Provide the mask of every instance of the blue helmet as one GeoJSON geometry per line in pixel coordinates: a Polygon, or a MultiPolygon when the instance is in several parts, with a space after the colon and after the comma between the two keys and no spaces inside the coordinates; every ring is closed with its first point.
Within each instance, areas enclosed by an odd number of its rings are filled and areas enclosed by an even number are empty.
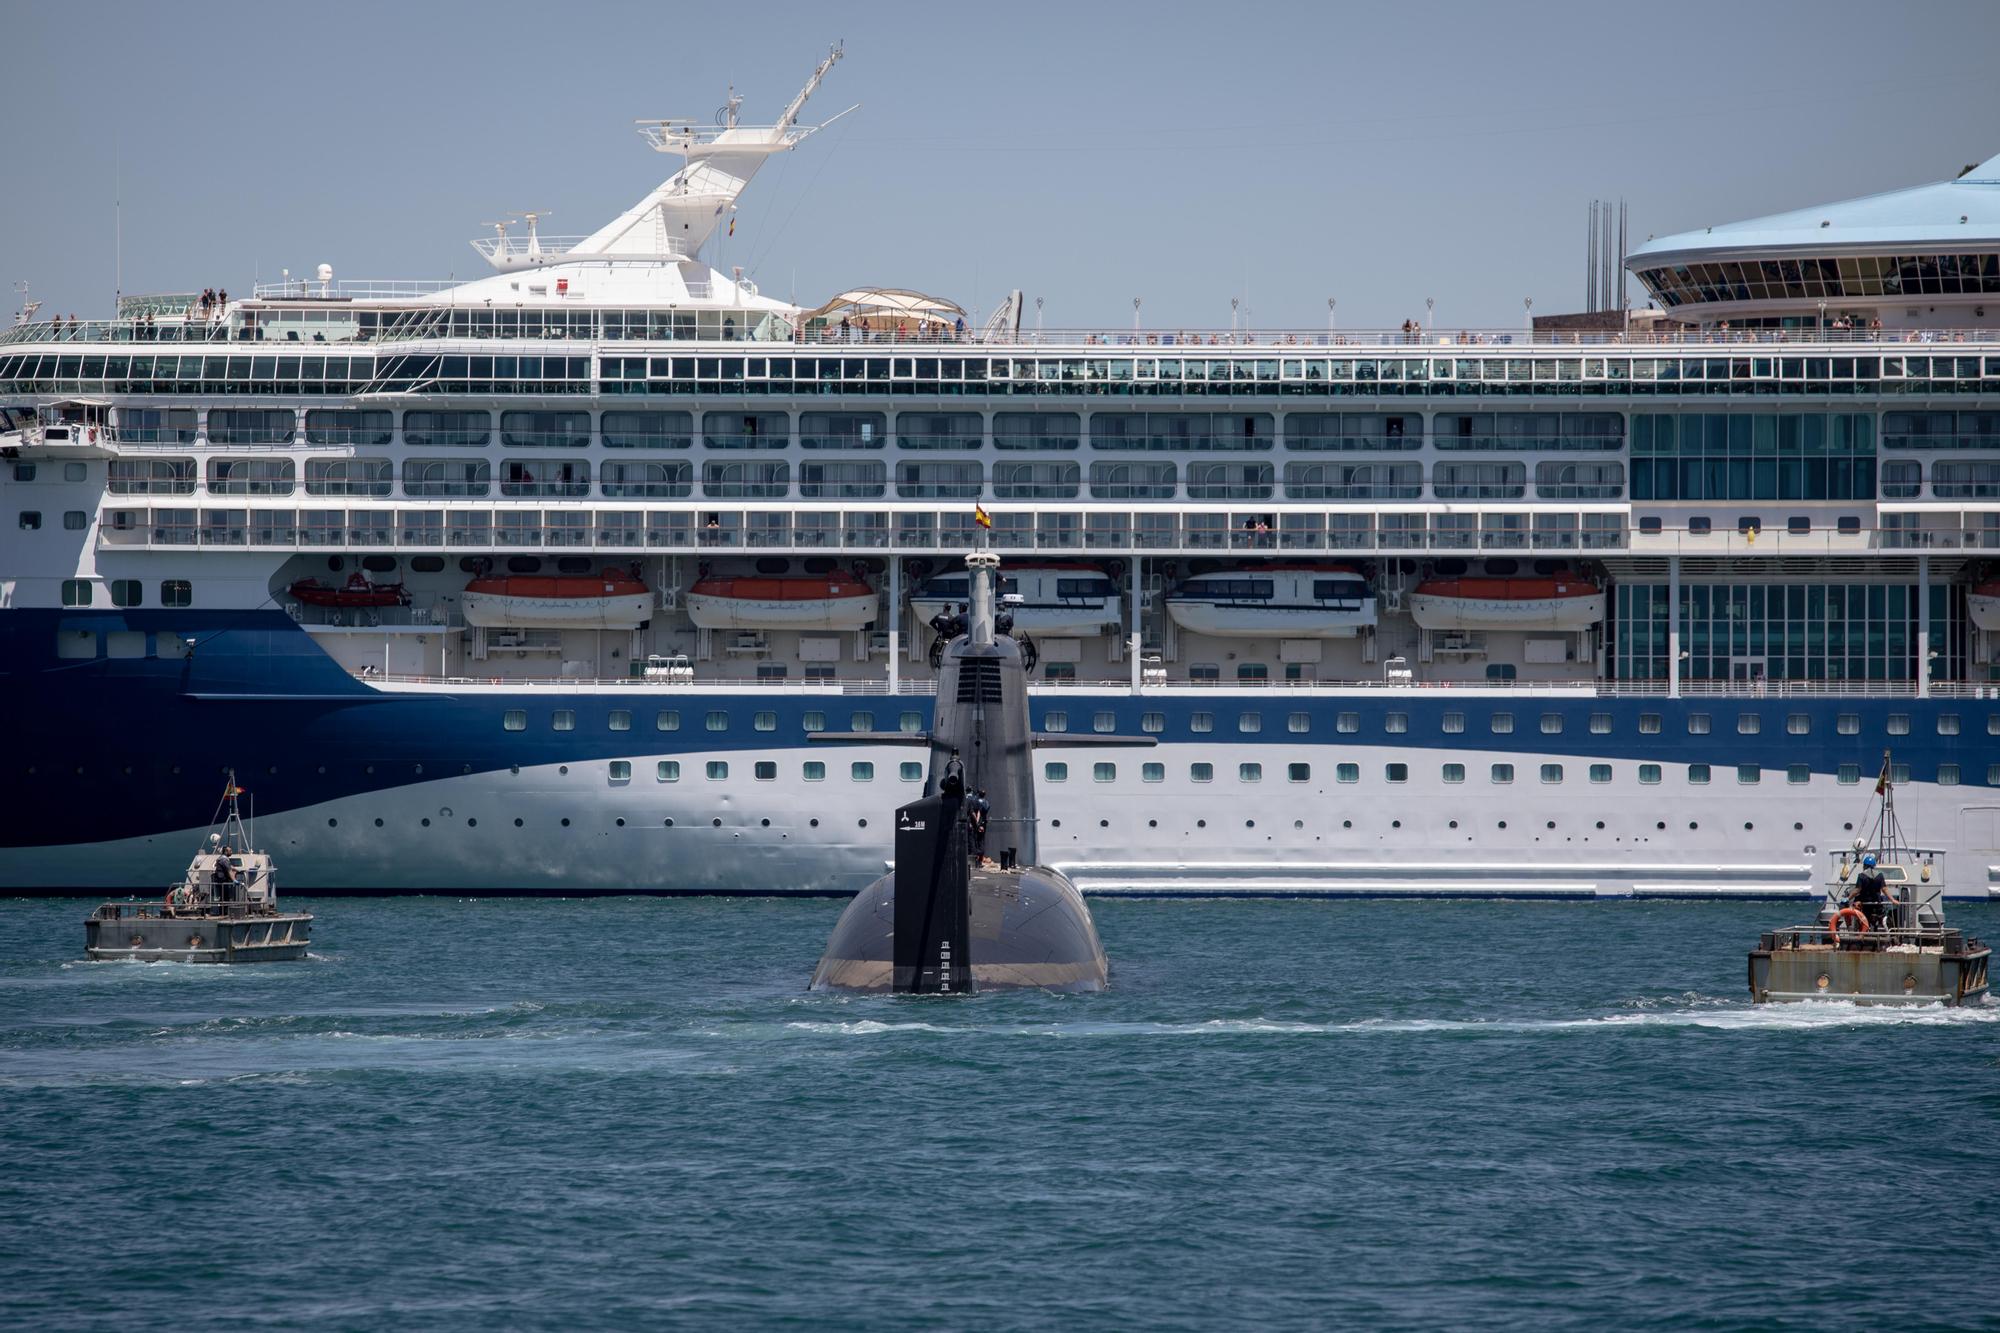
{"type": "Polygon", "coordinates": [[[1871,868],[1875,867],[1877,863],[1877,857],[1873,854],[1866,854],[1861,861],[1864,868],[1871,868]]]}

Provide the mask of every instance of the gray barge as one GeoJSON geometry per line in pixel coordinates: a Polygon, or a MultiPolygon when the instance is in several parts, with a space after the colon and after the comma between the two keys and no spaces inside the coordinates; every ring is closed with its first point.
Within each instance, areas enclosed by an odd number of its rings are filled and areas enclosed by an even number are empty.
{"type": "Polygon", "coordinates": [[[86,953],[91,960],[168,961],[203,963],[248,963],[302,958],[308,950],[314,917],[309,913],[284,911],[278,907],[274,862],[268,853],[253,849],[238,803],[242,792],[231,773],[217,813],[219,824],[195,853],[182,880],[169,888],[161,901],[135,900],[102,903],[85,921],[86,953]]]}
{"type": "Polygon", "coordinates": [[[1867,1005],[1982,1002],[1988,993],[1990,949],[1977,939],[1945,925],[1943,903],[1943,854],[1905,843],[1896,819],[1891,771],[1886,755],[1870,832],[1833,856],[1824,900],[1816,921],[1764,933],[1748,958],[1748,981],[1755,1003],[1834,999],[1867,1005]]]}

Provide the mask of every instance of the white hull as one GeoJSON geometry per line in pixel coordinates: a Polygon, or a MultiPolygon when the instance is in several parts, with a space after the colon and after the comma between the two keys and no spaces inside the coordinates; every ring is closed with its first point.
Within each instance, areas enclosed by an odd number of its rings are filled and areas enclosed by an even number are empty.
{"type": "Polygon", "coordinates": [[[1970,593],[1967,598],[1968,616],[1977,628],[1987,631],[2000,631],[2000,596],[1986,596],[1970,593]]]}
{"type": "Polygon", "coordinates": [[[1169,599],[1166,606],[1175,623],[1189,632],[1218,637],[1262,638],[1351,638],[1377,623],[1375,599],[1368,598],[1354,611],[1312,607],[1260,607],[1192,600],[1169,599]]]}
{"type": "Polygon", "coordinates": [[[466,623],[478,627],[630,630],[638,628],[652,617],[651,594],[635,594],[612,597],[554,598],[466,592],[461,598],[466,623]]]}
{"type": "Polygon", "coordinates": [[[1527,599],[1492,599],[1414,594],[1409,599],[1410,613],[1418,627],[1429,630],[1536,630],[1574,632],[1584,631],[1604,620],[1606,599],[1601,593],[1592,596],[1527,599]]]}
{"type": "Polygon", "coordinates": [[[707,629],[747,629],[859,631],[880,616],[879,598],[872,593],[862,596],[841,598],[757,599],[691,594],[684,601],[690,619],[697,627],[707,629]]]}

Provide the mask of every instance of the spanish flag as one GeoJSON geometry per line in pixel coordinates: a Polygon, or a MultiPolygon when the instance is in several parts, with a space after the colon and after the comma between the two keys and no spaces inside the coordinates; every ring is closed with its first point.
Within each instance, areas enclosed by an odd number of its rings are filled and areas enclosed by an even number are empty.
{"type": "Polygon", "coordinates": [[[730,219],[727,231],[728,236],[733,237],[734,233],[736,218],[732,215],[730,219]]]}
{"type": "Polygon", "coordinates": [[[991,515],[984,509],[983,505],[975,505],[975,522],[982,528],[991,529],[992,525],[991,515]]]}
{"type": "Polygon", "coordinates": [[[1891,772],[1890,759],[1886,756],[1875,789],[1875,795],[1880,796],[1886,793],[1890,786],[1891,772]]]}

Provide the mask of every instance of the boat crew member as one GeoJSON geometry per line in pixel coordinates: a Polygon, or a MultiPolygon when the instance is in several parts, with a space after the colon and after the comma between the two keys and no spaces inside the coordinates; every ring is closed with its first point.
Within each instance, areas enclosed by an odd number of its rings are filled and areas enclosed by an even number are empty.
{"type": "Polygon", "coordinates": [[[976,861],[983,861],[985,857],[985,844],[990,812],[990,804],[984,789],[978,789],[968,807],[968,822],[972,840],[973,855],[976,861]]]}
{"type": "Polygon", "coordinates": [[[225,844],[220,849],[215,859],[210,876],[215,899],[219,902],[229,901],[235,881],[235,871],[230,859],[232,852],[231,847],[225,844]]]}
{"type": "Polygon", "coordinates": [[[1858,907],[1867,918],[1871,931],[1882,929],[1893,901],[1886,891],[1886,879],[1877,867],[1877,857],[1872,853],[1863,855],[1861,872],[1857,877],[1847,905],[1858,907]]]}

